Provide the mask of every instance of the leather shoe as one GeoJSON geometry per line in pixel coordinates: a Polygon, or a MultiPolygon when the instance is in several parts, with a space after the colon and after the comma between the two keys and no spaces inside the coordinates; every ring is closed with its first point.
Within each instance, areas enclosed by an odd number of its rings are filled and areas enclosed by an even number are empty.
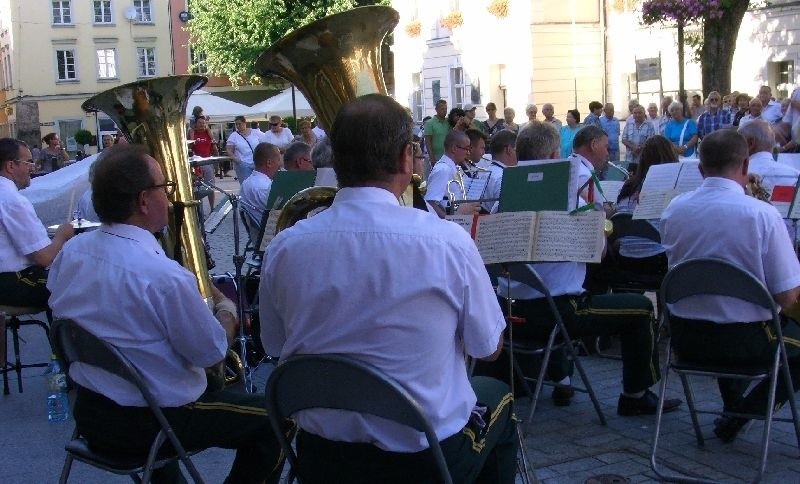
{"type": "Polygon", "coordinates": [[[554,405],[561,407],[569,406],[573,397],[575,392],[572,386],[554,386],[552,393],[552,397],[554,405]]]}
{"type": "MultiPolygon", "coordinates": [[[[639,398],[628,397],[621,394],[618,401],[618,405],[617,414],[621,416],[652,415],[656,413],[658,402],[658,396],[648,389],[643,396],[639,398]]],[[[663,412],[666,413],[677,409],[683,402],[679,399],[665,399],[663,405],[663,412]]]]}
{"type": "Polygon", "coordinates": [[[749,420],[741,417],[735,417],[723,416],[720,418],[715,420],[714,434],[724,443],[729,443],[734,440],[742,428],[746,425],[749,420]]]}

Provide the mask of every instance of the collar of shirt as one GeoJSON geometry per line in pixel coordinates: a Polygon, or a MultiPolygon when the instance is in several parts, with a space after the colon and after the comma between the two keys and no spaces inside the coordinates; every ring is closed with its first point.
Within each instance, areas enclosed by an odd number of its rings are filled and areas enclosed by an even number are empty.
{"type": "Polygon", "coordinates": [[[573,153],[569,156],[576,159],[592,172],[594,172],[594,167],[590,161],[581,155],[576,153],[573,153]]]}
{"type": "Polygon", "coordinates": [[[375,187],[345,187],[338,190],[335,196],[334,203],[338,203],[354,201],[361,203],[387,203],[392,205],[399,206],[399,202],[395,196],[386,189],[375,187]]]}
{"type": "Polygon", "coordinates": [[[450,158],[445,154],[444,153],[437,163],[441,163],[443,162],[453,170],[455,171],[458,167],[458,165],[450,158]]]}
{"type": "Polygon", "coordinates": [[[739,184],[733,180],[727,178],[717,177],[706,177],[701,185],[701,188],[716,188],[732,190],[742,194],[744,194],[744,188],[739,184]]]}
{"type": "Polygon", "coordinates": [[[495,159],[493,159],[490,164],[502,169],[507,167],[504,163],[499,160],[495,159]]]}
{"type": "Polygon", "coordinates": [[[12,191],[12,190],[17,193],[18,189],[16,185],[11,179],[7,178],[4,176],[0,176],[0,189],[12,191]]]}
{"type": "Polygon", "coordinates": [[[761,152],[754,153],[749,156],[749,159],[751,163],[755,161],[766,161],[776,163],[773,157],[772,153],[765,151],[759,151],[761,152]]]}
{"type": "Polygon", "coordinates": [[[154,235],[144,229],[137,226],[119,223],[112,224],[104,224],[100,227],[102,231],[111,235],[136,241],[140,243],[146,248],[153,250],[156,254],[164,255],[163,249],[159,244],[154,235]]]}

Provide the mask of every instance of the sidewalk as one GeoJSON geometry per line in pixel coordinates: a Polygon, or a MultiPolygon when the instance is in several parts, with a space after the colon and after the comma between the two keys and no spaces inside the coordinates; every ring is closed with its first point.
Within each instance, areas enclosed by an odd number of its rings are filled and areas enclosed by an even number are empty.
{"type": "MultiPolygon", "coordinates": [[[[526,443],[537,476],[543,483],[582,483],[593,477],[605,474],[615,474],[636,482],[656,482],[648,465],[654,417],[617,417],[616,406],[621,383],[621,362],[590,355],[582,360],[608,420],[608,426],[601,426],[587,395],[578,392],[570,407],[555,407],[549,397],[549,388],[544,389],[526,443]]],[[[56,483],[64,460],[63,445],[70,437],[75,421],[52,423],[47,422],[45,403],[46,394],[40,368],[23,370],[24,394],[16,393],[16,375],[10,374],[11,395],[0,395],[0,473],[2,482],[9,484],[56,483]]],[[[696,445],[688,411],[684,404],[679,410],[664,416],[660,449],[661,462],[673,471],[732,482],[752,479],[758,464],[758,451],[763,423],[757,421],[732,444],[723,444],[713,434],[713,415],[700,416],[706,443],[703,449],[696,445]]],[[[800,455],[791,424],[775,422],[773,428],[765,482],[774,483],[800,482],[800,455]]],[[[217,266],[213,273],[220,274],[233,270],[233,236],[232,213],[208,239],[217,266]]],[[[208,483],[222,483],[233,459],[233,451],[213,449],[194,456],[194,461],[208,483]]],[[[26,327],[20,333],[25,340],[21,345],[23,361],[46,361],[50,352],[41,330],[26,327]]],[[[70,483],[115,483],[131,482],[125,477],[112,476],[77,462],[73,466],[70,483]]],[[[715,383],[709,379],[694,379],[694,391],[699,404],[713,409],[720,405],[715,383]]],[[[260,393],[272,367],[263,364],[256,373],[256,384],[260,393]]],[[[683,397],[678,377],[670,376],[669,395],[683,397]]],[[[238,191],[238,183],[232,178],[225,178],[217,183],[225,190],[238,191]]],[[[517,415],[527,416],[527,399],[519,399],[517,415]]],[[[781,417],[790,415],[787,407],[778,412],[781,417]]]]}

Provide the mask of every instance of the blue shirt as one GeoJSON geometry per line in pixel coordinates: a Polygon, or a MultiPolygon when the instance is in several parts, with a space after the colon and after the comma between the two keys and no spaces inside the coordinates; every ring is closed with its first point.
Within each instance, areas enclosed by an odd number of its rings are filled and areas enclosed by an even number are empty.
{"type": "MultiPolygon", "coordinates": [[[[673,143],[677,147],[688,144],[692,137],[698,133],[697,126],[693,120],[687,118],[680,122],[673,119],[668,122],[665,126],[663,135],[673,143]],[[687,124],[685,132],[681,140],[681,133],[683,130],[684,124],[687,124]]],[[[693,155],[695,151],[695,147],[689,147],[682,156],[689,157],[693,155]]]]}
{"type": "Polygon", "coordinates": [[[573,149],[573,142],[575,135],[583,126],[579,124],[575,128],[571,128],[566,124],[561,127],[560,132],[560,158],[566,158],[572,153],[573,149]]]}
{"type": "Polygon", "coordinates": [[[619,120],[615,117],[609,118],[604,115],[599,118],[601,127],[605,131],[608,136],[609,146],[609,150],[619,150],[620,126],[619,120]]]}
{"type": "Polygon", "coordinates": [[[698,134],[701,139],[705,136],[721,128],[727,127],[731,126],[731,115],[730,111],[719,109],[713,114],[707,111],[701,114],[698,119],[697,124],[698,134]]]}

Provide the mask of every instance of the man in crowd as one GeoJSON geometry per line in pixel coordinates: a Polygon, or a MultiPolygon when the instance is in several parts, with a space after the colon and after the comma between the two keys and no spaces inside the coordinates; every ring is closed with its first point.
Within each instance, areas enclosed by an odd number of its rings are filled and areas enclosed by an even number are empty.
{"type": "Polygon", "coordinates": [[[30,185],[31,174],[36,168],[29,149],[24,142],[9,138],[2,138],[0,145],[0,304],[13,306],[46,307],[49,295],[46,285],[47,269],[64,244],[74,233],[71,223],[65,223],[58,228],[52,240],[48,236],[46,228],[38,218],[30,201],[18,192],[30,185]]]}
{"type": "Polygon", "coordinates": [[[690,118],[696,121],[705,110],[702,101],[700,94],[693,94],[690,103],[689,108],[689,112],[690,118]]]}
{"type": "Polygon", "coordinates": [[[601,127],[600,118],[599,118],[603,111],[603,104],[597,101],[593,101],[589,103],[589,113],[584,119],[584,126],[594,126],[601,127]]]}
{"type": "Polygon", "coordinates": [[[432,164],[437,162],[444,155],[444,141],[445,137],[450,130],[450,127],[447,118],[447,101],[443,99],[439,99],[436,103],[435,108],[435,115],[424,124],[424,141],[432,164]]]}
{"type": "Polygon", "coordinates": [[[290,129],[283,126],[281,117],[277,115],[269,116],[269,129],[263,133],[262,139],[278,147],[283,152],[291,144],[294,139],[294,137],[290,129]]]}
{"type": "Polygon", "coordinates": [[[542,112],[546,122],[553,124],[557,129],[560,129],[562,124],[561,121],[554,117],[554,106],[550,103],[545,103],[542,107],[542,112]]]}
{"type": "MultiPolygon", "coordinates": [[[[660,379],[658,353],[652,303],[644,296],[637,294],[589,295],[582,288],[587,265],[576,262],[558,262],[554,263],[539,263],[531,265],[549,289],[570,335],[574,337],[620,335],[622,347],[623,373],[623,392],[619,395],[617,413],[622,416],[629,416],[656,413],[658,397],[648,389],[660,379]]],[[[526,323],[514,329],[515,336],[539,338],[548,334],[553,323],[551,309],[543,295],[531,287],[513,280],[509,289],[501,278],[497,294],[504,298],[510,292],[514,313],[524,316],[526,323]]],[[[559,136],[550,124],[543,123],[524,127],[517,138],[517,157],[523,159],[559,159],[559,136]]],[[[569,367],[562,364],[560,368],[553,368],[566,360],[558,359],[549,369],[550,377],[561,385],[562,391],[553,393],[553,397],[567,404],[572,394],[569,381],[569,367]]],[[[680,400],[669,399],[664,402],[664,411],[675,410],[680,404],[680,400]]],[[[603,131],[593,126],[582,130],[592,130],[603,131]]],[[[602,152],[602,143],[597,149],[602,152]]]]}
{"type": "Polygon", "coordinates": [[[483,123],[475,118],[476,114],[476,106],[472,104],[468,103],[464,105],[465,116],[469,122],[468,128],[475,129],[483,132],[485,128],[484,129],[483,123]]]}
{"type": "MultiPolygon", "coordinates": [[[[654,135],[654,129],[652,123],[646,120],[643,106],[635,106],[632,112],[632,119],[626,123],[622,136],[622,143],[626,148],[626,156],[625,158],[628,163],[638,163],[639,158],[642,146],[647,139],[654,135]]],[[[651,103],[654,109],[655,104],[651,103]]]]}
{"type": "MultiPolygon", "coordinates": [[[[118,145],[109,149],[98,161],[92,184],[94,205],[103,225],[98,230],[78,236],[68,243],[54,261],[48,278],[53,314],[70,319],[99,338],[117,347],[138,369],[182,444],[189,450],[216,447],[238,449],[227,482],[246,483],[278,482],[281,472],[281,450],[271,431],[261,396],[209,388],[204,368],[221,363],[235,335],[236,306],[215,289],[213,314],[199,293],[195,276],[166,256],[153,235],[167,225],[169,200],[166,193],[175,189],[175,181],[166,180],[157,162],[139,145],[118,145]]],[[[136,388],[97,368],[85,365],[72,365],[69,374],[78,387],[74,410],[76,428],[94,450],[112,455],[144,458],[160,427],[136,388]]],[[[177,463],[158,471],[157,482],[183,482],[177,463]]]]}
{"type": "Polygon", "coordinates": [[[759,88],[758,98],[762,104],[762,118],[769,123],[773,125],[782,119],[783,115],[780,103],[772,98],[771,89],[768,85],[764,85],[759,88]]]}
{"type": "MultiPolygon", "coordinates": [[[[410,182],[413,164],[412,121],[402,106],[387,96],[369,94],[341,107],[330,131],[339,190],[329,209],[276,235],[265,257],[259,291],[262,327],[261,334],[267,352],[285,359],[296,354],[341,353],[371,364],[396,379],[420,405],[440,442],[454,482],[513,483],[516,463],[516,437],[510,409],[511,397],[507,386],[491,378],[467,378],[465,355],[488,360],[499,356],[505,324],[482,261],[470,236],[457,225],[433,218],[419,209],[399,206],[398,199],[410,182]],[[415,265],[397,255],[415,253],[415,265]],[[318,250],[322,246],[336,246],[336,253],[318,250]],[[448,284],[441,284],[443,273],[449,276],[448,284]],[[327,274],[322,283],[316,273],[327,274]]],[[[313,456],[314,464],[306,470],[320,483],[334,475],[343,483],[367,474],[382,482],[420,482],[420,472],[430,472],[430,460],[417,453],[427,450],[427,442],[418,432],[366,415],[318,409],[299,412],[295,417],[303,432],[298,436],[297,451],[313,456]]],[[[458,133],[458,143],[466,143],[464,133],[458,133]]]]}
{"type": "Polygon", "coordinates": [[[661,101],[661,110],[662,114],[659,119],[657,128],[654,134],[664,135],[664,129],[667,123],[672,120],[672,116],[669,112],[669,107],[673,100],[672,96],[665,96],[661,101]]]}
{"type": "Polygon", "coordinates": [[[251,225],[255,230],[262,220],[269,195],[273,178],[282,165],[280,150],[271,143],[264,142],[257,145],[253,155],[254,163],[254,171],[242,184],[240,203],[250,218],[251,225]]]}
{"type": "Polygon", "coordinates": [[[606,103],[603,109],[603,113],[600,117],[600,122],[601,128],[607,133],[609,144],[609,161],[619,161],[620,151],[619,145],[620,137],[620,121],[614,117],[614,107],[613,103],[606,103]]]}
{"type": "Polygon", "coordinates": [[[697,120],[698,131],[698,135],[701,140],[706,136],[719,129],[732,126],[731,111],[720,109],[721,98],[720,93],[716,91],[711,91],[707,98],[707,109],[701,114],[697,120]]]}
{"type": "Polygon", "coordinates": [[[283,161],[284,166],[287,171],[309,171],[314,169],[311,154],[311,147],[307,144],[301,141],[297,141],[292,143],[284,150],[283,161]]]}
{"type": "Polygon", "coordinates": [[[749,101],[749,112],[740,120],[739,127],[743,127],[750,122],[754,120],[763,120],[762,115],[762,103],[759,97],[755,97],[749,101]]]}
{"type": "MultiPolygon", "coordinates": [[[[745,195],[743,188],[749,176],[748,144],[743,136],[733,130],[720,130],[709,135],[700,145],[700,170],[705,180],[698,189],[681,195],[673,200],[662,215],[660,230],[670,267],[692,258],[713,257],[737,264],[759,278],[783,309],[790,307],[800,295],[800,265],[780,214],[773,206],[745,195]],[[736,223],[703,223],[714,220],[731,221],[736,223]]],[[[672,306],[670,324],[675,352],[695,358],[700,358],[710,363],[737,360],[761,360],[761,355],[772,354],[770,349],[775,343],[763,321],[771,319],[770,311],[746,302],[719,296],[698,296],[680,301],[672,306]],[[718,333],[717,324],[726,324],[726,333],[718,333]],[[712,347],[703,343],[712,338],[716,342],[712,347]]],[[[719,379],[718,383],[725,411],[764,414],[769,380],[762,381],[745,395],[749,383],[738,380],[719,379]]],[[[800,328],[796,322],[787,318],[782,328],[794,383],[800,378],[800,328]]],[[[743,418],[725,416],[715,422],[714,432],[724,442],[732,441],[747,421],[743,418]]],[[[778,407],[787,401],[789,392],[779,380],[776,397],[778,407]]]]}

